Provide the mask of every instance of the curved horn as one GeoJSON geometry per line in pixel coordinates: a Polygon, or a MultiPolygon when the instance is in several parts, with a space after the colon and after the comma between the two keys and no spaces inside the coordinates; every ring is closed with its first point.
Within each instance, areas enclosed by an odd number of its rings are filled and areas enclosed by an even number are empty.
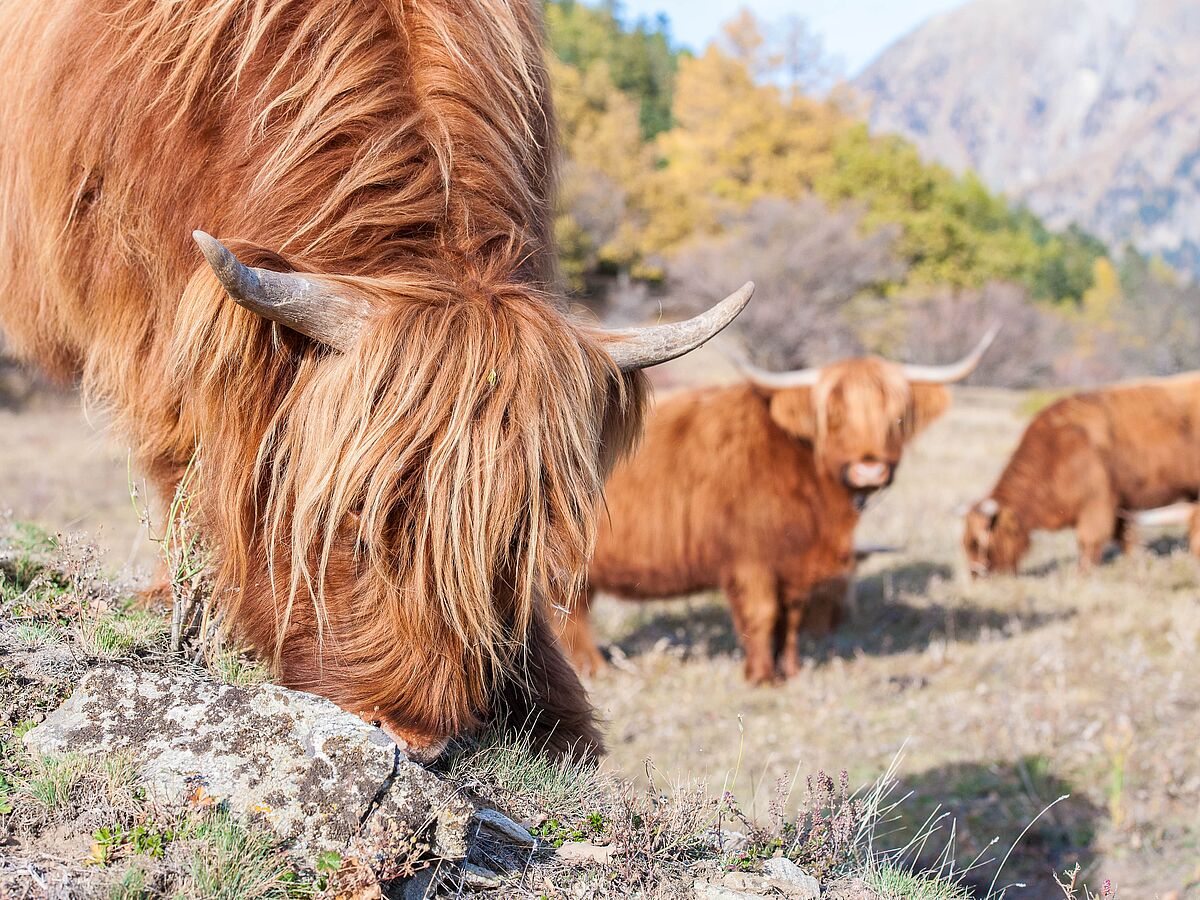
{"type": "Polygon", "coordinates": [[[905,364],[901,366],[906,379],[911,382],[937,383],[942,384],[960,381],[970,375],[975,369],[1001,329],[1000,323],[992,325],[975,347],[969,354],[956,362],[945,365],[915,365],[905,364]]]}
{"type": "Polygon", "coordinates": [[[366,301],[344,297],[318,281],[296,274],[278,272],[244,265],[220,242],[205,232],[193,231],[193,237],[225,290],[238,304],[267,319],[285,326],[340,351],[344,351],[352,344],[372,309],[366,301]]]}
{"type": "Polygon", "coordinates": [[[814,386],[820,378],[821,367],[800,369],[783,372],[773,372],[759,368],[741,355],[735,355],[730,357],[734,363],[751,382],[764,388],[773,389],[784,389],[814,386]]]}
{"type": "Polygon", "coordinates": [[[683,322],[606,332],[610,336],[606,349],[621,370],[627,372],[660,364],[681,356],[702,345],[721,331],[744,309],[754,292],[754,282],[748,282],[738,290],[705,312],[683,322]]]}

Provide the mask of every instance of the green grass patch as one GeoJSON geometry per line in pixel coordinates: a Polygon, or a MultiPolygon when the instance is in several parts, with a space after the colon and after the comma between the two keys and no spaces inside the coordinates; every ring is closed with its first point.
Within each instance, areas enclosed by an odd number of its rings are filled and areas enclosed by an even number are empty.
{"type": "Polygon", "coordinates": [[[218,679],[224,683],[237,686],[249,686],[271,682],[272,673],[267,667],[241,653],[227,649],[221,649],[212,655],[207,664],[210,672],[218,679]]]}
{"type": "Polygon", "coordinates": [[[59,628],[51,624],[43,622],[25,622],[12,627],[10,633],[13,639],[19,646],[29,649],[42,648],[59,645],[64,642],[64,635],[59,628]]]}
{"type": "Polygon", "coordinates": [[[907,872],[903,869],[884,864],[867,870],[861,877],[866,886],[886,900],[903,898],[903,900],[972,900],[972,894],[968,889],[948,879],[939,876],[907,872]]]}
{"type": "Polygon", "coordinates": [[[537,753],[528,735],[506,735],[489,732],[475,745],[454,755],[449,762],[447,776],[451,781],[468,787],[522,817],[532,819],[541,814],[551,816],[562,829],[573,831],[585,824],[589,816],[605,808],[611,795],[611,785],[592,763],[566,760],[552,761],[537,753]]]}
{"type": "Polygon", "coordinates": [[[284,860],[271,837],[259,829],[248,827],[238,822],[226,812],[218,811],[202,819],[195,819],[186,824],[179,837],[188,841],[190,860],[181,887],[184,895],[208,898],[212,900],[251,900],[255,898],[285,898],[295,893],[301,882],[284,860]]]}
{"type": "Polygon", "coordinates": [[[89,762],[80,754],[69,753],[60,755],[32,758],[29,774],[19,788],[19,795],[39,805],[46,813],[51,814],[65,808],[70,804],[73,793],[89,770],[89,762]]]}
{"type": "Polygon", "coordinates": [[[126,658],[162,645],[168,633],[169,625],[161,615],[143,611],[107,614],[91,623],[81,623],[79,631],[80,644],[86,653],[98,659],[111,660],[126,658]]]}
{"type": "Polygon", "coordinates": [[[1051,389],[1035,388],[1025,392],[1017,409],[1020,416],[1027,418],[1031,418],[1055,402],[1073,392],[1067,389],[1051,389]]]}

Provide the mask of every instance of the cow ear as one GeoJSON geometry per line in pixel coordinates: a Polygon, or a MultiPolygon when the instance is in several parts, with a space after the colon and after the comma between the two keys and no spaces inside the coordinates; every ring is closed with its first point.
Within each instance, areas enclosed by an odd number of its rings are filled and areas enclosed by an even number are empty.
{"type": "Polygon", "coordinates": [[[908,437],[914,436],[943,414],[950,406],[950,395],[944,385],[918,382],[910,383],[911,401],[910,407],[905,423],[905,432],[908,437]]]}
{"type": "Polygon", "coordinates": [[[770,415],[777,425],[796,438],[812,442],[816,439],[817,427],[811,387],[794,387],[775,390],[770,399],[770,415]]]}

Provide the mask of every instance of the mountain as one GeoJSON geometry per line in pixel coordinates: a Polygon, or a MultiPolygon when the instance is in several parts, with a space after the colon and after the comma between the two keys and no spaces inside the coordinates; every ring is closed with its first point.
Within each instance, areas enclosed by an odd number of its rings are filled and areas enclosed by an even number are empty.
{"type": "Polygon", "coordinates": [[[873,131],[901,133],[915,142],[926,156],[959,171],[973,168],[991,186],[1024,203],[1054,227],[1076,223],[1117,247],[1131,241],[1141,251],[1160,254],[1176,267],[1200,276],[1200,4],[1192,0],[978,0],[932,19],[888,48],[856,79],[873,131]]]}

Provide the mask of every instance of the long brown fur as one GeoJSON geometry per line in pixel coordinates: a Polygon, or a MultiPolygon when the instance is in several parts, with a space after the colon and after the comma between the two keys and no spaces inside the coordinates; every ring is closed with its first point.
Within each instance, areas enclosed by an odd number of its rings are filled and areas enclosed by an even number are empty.
{"type": "MultiPolygon", "coordinates": [[[[1082,566],[1098,563],[1107,544],[1114,539],[1127,549],[1133,536],[1119,513],[1156,508],[1180,501],[1195,501],[1200,493],[1200,372],[1108,388],[1065,397],[1036,414],[987,500],[976,504],[966,515],[963,542],[972,574],[1015,573],[1037,530],[1076,529],[1082,566]]],[[[1192,517],[1190,546],[1200,555],[1200,521],[1192,517]]]]}
{"type": "Polygon", "coordinates": [[[162,492],[169,494],[194,455],[201,467],[195,490],[206,533],[219,552],[217,591],[235,627],[276,660],[285,684],[321,692],[423,748],[480,725],[501,699],[545,713],[554,748],[599,744],[585,696],[538,622],[538,606],[575,593],[593,542],[595,509],[605,473],[640,427],[642,382],[617,371],[597,334],[566,319],[556,304],[550,214],[555,150],[537,3],[496,0],[3,0],[0,9],[0,232],[0,318],[16,348],[62,379],[80,378],[90,402],[108,405],[162,492]],[[220,235],[247,264],[325,274],[371,301],[376,312],[353,349],[340,355],[240,309],[226,297],[189,237],[195,227],[220,235]]]}
{"type": "Polygon", "coordinates": [[[907,383],[897,365],[875,358],[846,360],[824,368],[815,387],[768,390],[748,384],[686,392],[662,401],[648,422],[644,441],[635,456],[617,467],[607,485],[596,552],[589,569],[589,592],[580,596],[561,625],[565,641],[578,668],[589,672],[603,663],[587,624],[587,607],[593,590],[602,590],[633,600],[660,598],[713,589],[724,590],[746,655],[745,670],[749,680],[764,683],[799,671],[798,636],[801,627],[823,632],[836,625],[854,562],[853,536],[864,491],[846,483],[847,467],[862,460],[885,462],[890,480],[906,441],[946,409],[950,395],[941,385],[907,383]]]}

